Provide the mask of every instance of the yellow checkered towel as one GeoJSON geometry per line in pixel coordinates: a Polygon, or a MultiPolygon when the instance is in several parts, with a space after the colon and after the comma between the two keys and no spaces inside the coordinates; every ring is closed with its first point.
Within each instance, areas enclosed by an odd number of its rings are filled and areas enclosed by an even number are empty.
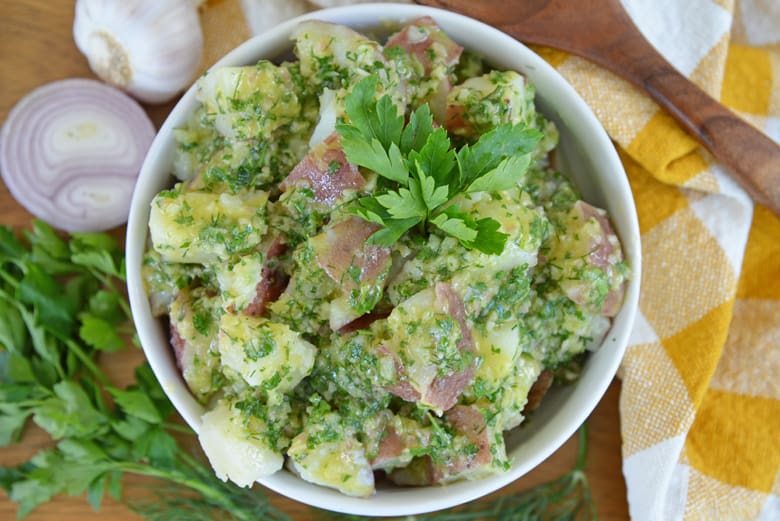
{"type": "MultiPolygon", "coordinates": [[[[623,381],[620,405],[624,468],[631,516],[635,521],[718,520],[780,520],[780,220],[766,209],[755,205],[708,154],[645,95],[610,73],[582,59],[547,49],[537,49],[577,90],[594,111],[618,147],[635,196],[642,236],[644,267],[639,315],[619,375],[623,381]]],[[[678,70],[775,140],[780,141],[780,0],[621,0],[641,31],[678,70]]],[[[302,0],[240,0],[253,33],[312,7],[302,0]]],[[[343,4],[351,0],[318,0],[315,4],[343,4]]]]}
{"type": "MultiPolygon", "coordinates": [[[[780,220],[763,207],[754,205],[721,167],[646,96],[623,81],[584,60],[555,52],[543,53],[588,102],[618,146],[636,200],[643,245],[643,266],[640,311],[619,375],[623,382],[620,406],[624,472],[631,515],[635,521],[712,520],[780,520],[780,220]]],[[[624,5],[645,36],[678,70],[775,140],[780,142],[780,0],[623,0],[624,5]]]]}

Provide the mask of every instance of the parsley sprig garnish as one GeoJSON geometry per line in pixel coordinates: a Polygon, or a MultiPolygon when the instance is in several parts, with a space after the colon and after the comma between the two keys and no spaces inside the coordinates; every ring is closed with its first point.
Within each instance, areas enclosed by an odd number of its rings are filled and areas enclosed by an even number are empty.
{"type": "Polygon", "coordinates": [[[462,194],[500,191],[515,187],[530,167],[532,152],[543,136],[538,130],[522,125],[503,124],[482,135],[474,144],[455,149],[444,127],[435,127],[429,105],[421,105],[410,116],[406,124],[398,108],[386,94],[376,100],[377,79],[369,76],[356,84],[346,99],[346,113],[350,122],[336,125],[347,160],[377,173],[381,179],[375,195],[359,198],[349,210],[356,215],[382,227],[368,239],[370,243],[390,246],[412,227],[430,225],[458,239],[463,246],[490,254],[501,254],[508,236],[499,231],[500,225],[494,218],[474,218],[455,204],[454,199],[462,194]]]}

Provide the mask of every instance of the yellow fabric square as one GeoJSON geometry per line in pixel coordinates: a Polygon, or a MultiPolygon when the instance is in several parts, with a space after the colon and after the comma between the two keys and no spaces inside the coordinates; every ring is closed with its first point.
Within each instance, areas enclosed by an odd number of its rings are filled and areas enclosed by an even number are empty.
{"type": "Polygon", "coordinates": [[[687,390],[678,370],[659,342],[630,346],[625,353],[622,366],[622,391],[620,397],[620,410],[623,433],[622,455],[624,459],[674,436],[678,436],[689,428],[695,415],[695,409],[687,398],[687,390]],[[664,383],[660,386],[655,378],[647,378],[646,375],[663,375],[664,383]]]}
{"type": "Polygon", "coordinates": [[[748,238],[738,290],[738,298],[759,298],[780,300],[780,220],[764,206],[756,205],[754,210],[753,223],[748,238]]]}
{"type": "Polygon", "coordinates": [[[672,161],[668,166],[666,173],[665,181],[678,185],[683,185],[710,167],[698,149],[692,152],[672,161]]]}
{"type": "Polygon", "coordinates": [[[780,468],[780,445],[778,437],[780,430],[780,401],[715,390],[709,390],[705,396],[686,441],[687,456],[691,465],[704,474],[715,478],[724,483],[769,493],[780,468]]]}
{"type": "Polygon", "coordinates": [[[769,109],[772,85],[772,69],[769,53],[765,50],[757,48],[736,45],[732,45],[728,53],[721,96],[721,101],[726,105],[738,111],[753,114],[766,115],[769,109]]]}
{"type": "MultiPolygon", "coordinates": [[[[737,282],[732,266],[720,244],[691,209],[687,208],[677,212],[653,228],[642,236],[643,262],[640,301],[640,309],[650,325],[661,339],[669,338],[694,325],[717,306],[733,300],[737,282]]],[[[727,316],[721,325],[724,329],[728,322],[727,316]]],[[[713,324],[705,322],[700,325],[705,328],[713,324]]]]}
{"type": "Polygon", "coordinates": [[[685,187],[691,191],[698,191],[704,194],[713,193],[720,193],[720,185],[715,173],[710,169],[708,168],[695,176],[685,183],[685,187]]]}
{"type": "MultiPolygon", "coordinates": [[[[733,315],[728,336],[716,371],[709,387],[737,393],[780,400],[780,300],[760,299],[737,299],[733,308],[733,315]]],[[[778,443],[780,443],[780,433],[778,433],[778,443]]]]}
{"type": "Polygon", "coordinates": [[[659,110],[657,105],[646,95],[625,80],[582,58],[571,56],[556,69],[573,87],[593,111],[611,138],[626,149],[634,140],[638,133],[659,110]]]}
{"type": "Polygon", "coordinates": [[[641,165],[662,181],[681,185],[696,173],[691,174],[686,170],[676,172],[669,169],[671,163],[695,150],[698,146],[697,142],[686,133],[673,119],[666,111],[658,111],[637,135],[627,148],[628,153],[641,165]],[[687,172],[688,177],[684,177],[687,172]]]}
{"type": "Polygon", "coordinates": [[[527,46],[551,65],[556,68],[569,58],[570,55],[566,52],[551,48],[537,45],[529,45],[527,46]]]}
{"type": "Polygon", "coordinates": [[[727,334],[732,309],[733,301],[728,301],[714,308],[700,319],[673,336],[662,340],[662,344],[684,381],[691,400],[695,406],[701,402],[710,380],[717,366],[727,334]]]}
{"type": "Polygon", "coordinates": [[[687,200],[677,187],[664,184],[656,179],[623,151],[618,148],[618,152],[625,169],[634,196],[641,233],[643,234],[681,209],[687,207],[687,200]]]}
{"type": "Polygon", "coordinates": [[[688,492],[683,521],[743,521],[756,520],[767,497],[765,493],[755,491],[745,488],[732,486],[700,472],[694,467],[687,472],[688,476],[687,485],[688,492]]]}
{"type": "Polygon", "coordinates": [[[689,79],[702,88],[708,94],[715,99],[719,99],[721,91],[722,82],[729,45],[729,34],[724,34],[720,40],[700,62],[690,76],[689,79]]]}

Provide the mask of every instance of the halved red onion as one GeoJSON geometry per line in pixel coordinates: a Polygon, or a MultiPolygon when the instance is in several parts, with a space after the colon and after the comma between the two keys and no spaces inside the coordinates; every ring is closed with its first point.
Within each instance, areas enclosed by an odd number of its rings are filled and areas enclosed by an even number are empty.
{"type": "Polygon", "coordinates": [[[34,215],[65,231],[100,231],[110,229],[126,222],[132,193],[144,157],[155,135],[155,129],[145,112],[136,101],[111,86],[90,79],[66,79],[41,86],[28,94],[12,109],[0,132],[0,172],[7,187],[18,202],[34,215]]]}

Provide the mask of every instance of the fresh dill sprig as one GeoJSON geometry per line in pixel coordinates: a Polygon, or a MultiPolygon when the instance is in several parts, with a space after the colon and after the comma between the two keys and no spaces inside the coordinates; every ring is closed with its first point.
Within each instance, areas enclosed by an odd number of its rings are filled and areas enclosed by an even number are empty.
{"type": "Polygon", "coordinates": [[[221,500],[214,501],[183,486],[175,484],[154,485],[151,497],[127,501],[129,508],[149,521],[259,521],[292,521],[289,516],[271,504],[268,497],[260,487],[248,488],[240,488],[230,483],[223,482],[215,477],[212,471],[211,476],[204,476],[204,481],[221,500]]]}
{"type": "Polygon", "coordinates": [[[494,499],[475,502],[451,512],[443,512],[419,517],[419,521],[517,521],[521,520],[536,521],[597,521],[598,517],[585,472],[587,449],[587,428],[584,423],[580,428],[578,437],[579,441],[578,456],[574,467],[567,473],[549,482],[544,483],[513,495],[504,495],[494,499]]]}
{"type": "MultiPolygon", "coordinates": [[[[553,480],[514,494],[507,494],[494,498],[475,501],[467,505],[444,511],[423,515],[391,519],[391,521],[598,521],[598,516],[585,471],[588,441],[587,426],[583,423],[578,432],[578,454],[574,467],[568,472],[553,480]]],[[[320,521],[335,521],[339,520],[364,521],[365,517],[353,516],[342,516],[330,514],[321,516],[320,521]]]]}

